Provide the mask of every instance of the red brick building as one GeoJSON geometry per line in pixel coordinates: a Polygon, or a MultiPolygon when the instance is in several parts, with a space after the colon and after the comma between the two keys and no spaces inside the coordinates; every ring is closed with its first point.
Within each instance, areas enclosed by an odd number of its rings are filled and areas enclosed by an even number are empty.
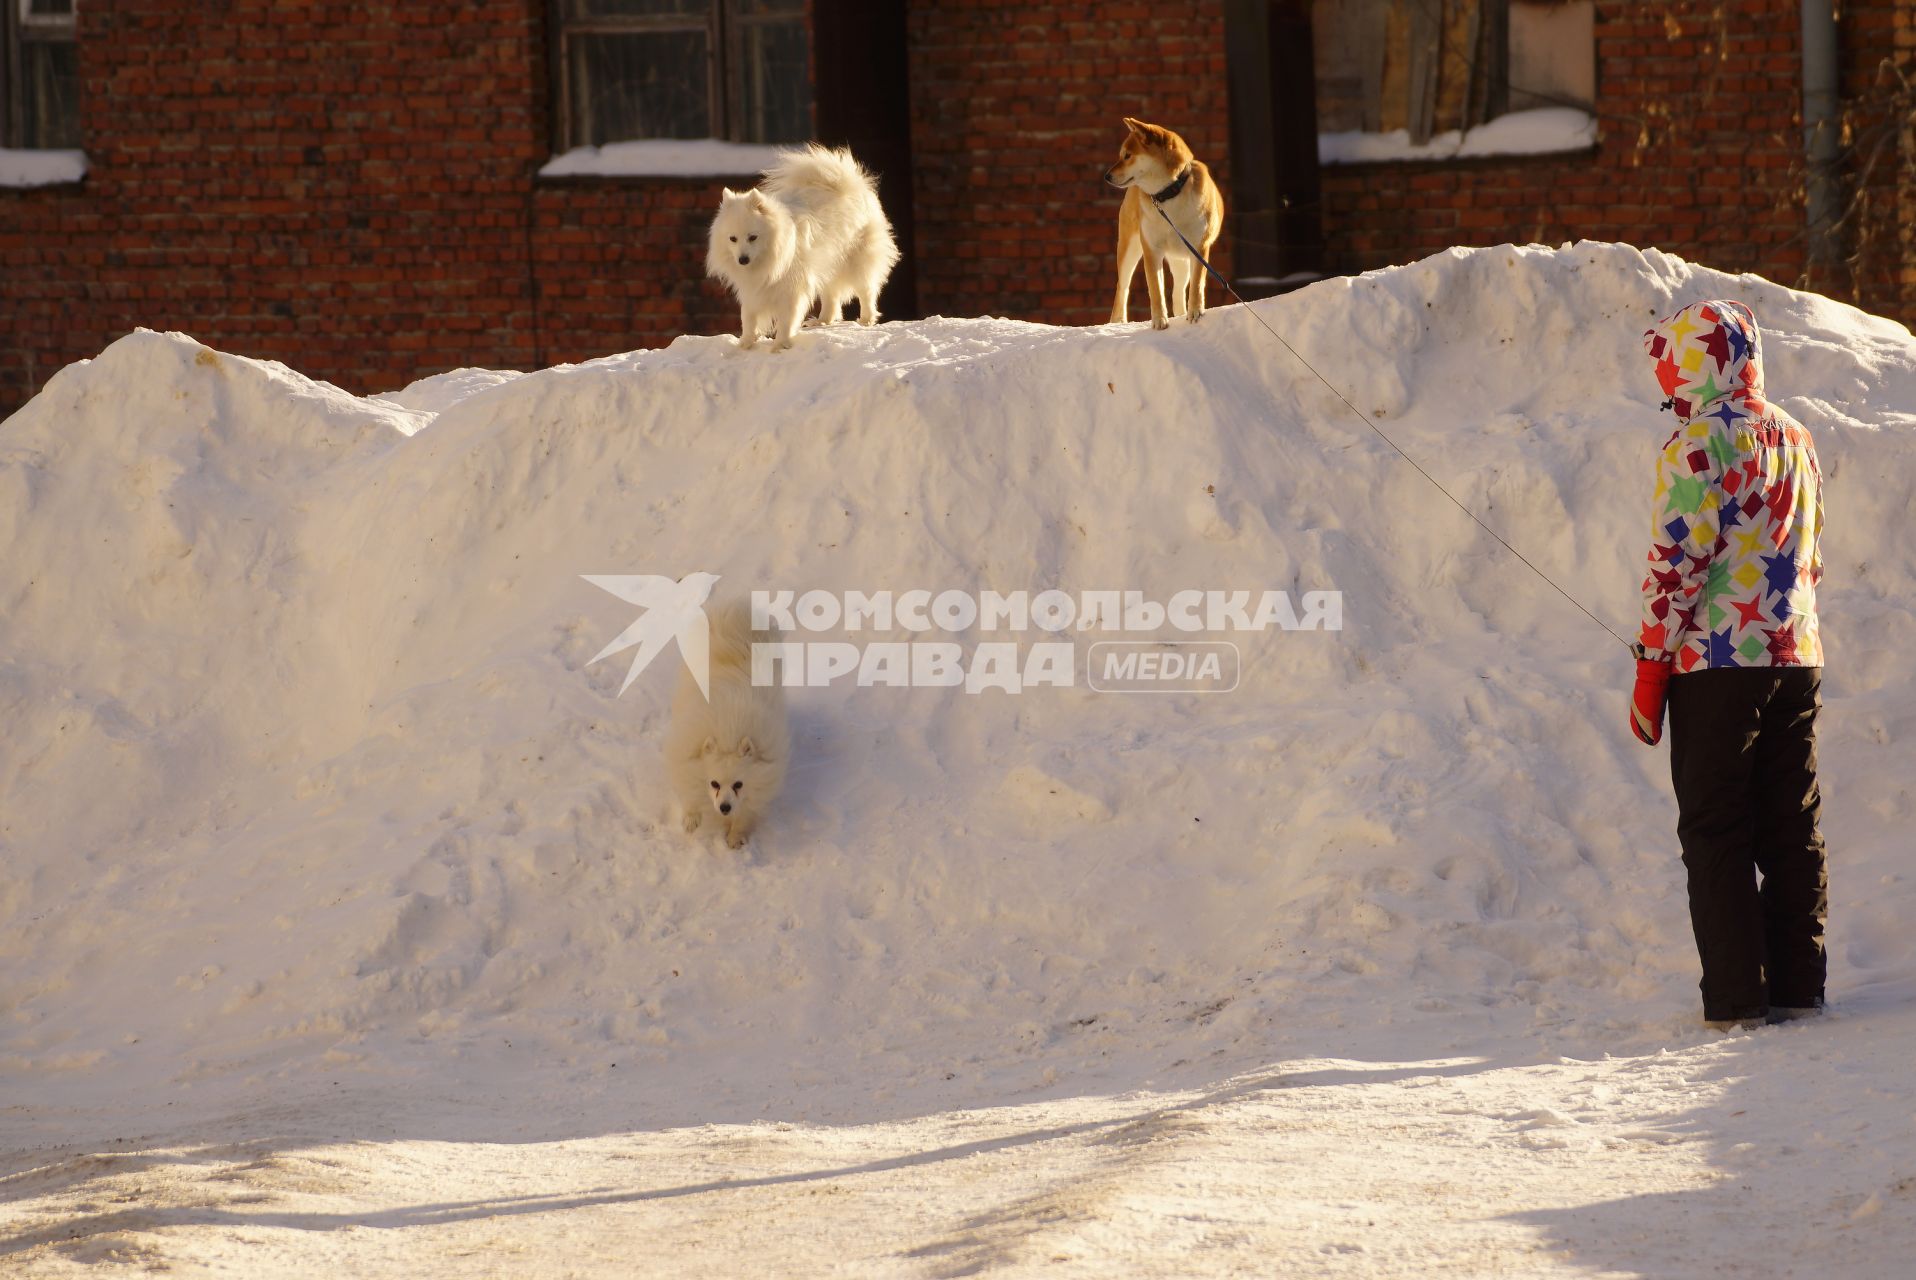
{"type": "Polygon", "coordinates": [[[1128,114],[1174,126],[1217,171],[1233,208],[1218,264],[1259,293],[1277,276],[1370,269],[1459,244],[1615,238],[1820,289],[1907,322],[1916,321],[1916,131],[1916,0],[1844,0],[1836,27],[1837,147],[1820,165],[1805,158],[1803,9],[1798,0],[1583,2],[1594,135],[1567,152],[1320,164],[1318,110],[1405,116],[1415,136],[1493,118],[1522,87],[1504,73],[1511,10],[1575,9],[1573,0],[1191,0],[435,0],[338,6],[311,0],[9,0],[0,91],[0,180],[48,150],[83,149],[84,176],[0,188],[0,412],[16,406],[54,371],[138,326],[182,329],[226,350],[272,358],[363,393],[461,365],[531,368],[732,328],[737,311],[702,272],[703,234],[721,184],[747,185],[752,175],[558,176],[540,171],[576,142],[612,142],[657,120],[674,133],[774,142],[801,134],[849,144],[877,171],[907,256],[882,302],[887,316],[988,313],[1070,324],[1102,322],[1110,306],[1117,199],[1099,184],[1128,114]],[[1340,78],[1324,50],[1354,12],[1383,37],[1343,31],[1369,70],[1340,78]],[[1805,192],[1821,176],[1840,198],[1829,235],[1810,235],[1805,192]]]}

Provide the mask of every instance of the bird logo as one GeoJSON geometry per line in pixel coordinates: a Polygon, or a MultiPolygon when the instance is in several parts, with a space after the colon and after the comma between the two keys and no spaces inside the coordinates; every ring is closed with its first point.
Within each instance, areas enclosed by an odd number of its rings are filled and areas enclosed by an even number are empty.
{"type": "Polygon", "coordinates": [[[628,648],[638,646],[619,692],[620,696],[661,651],[676,638],[680,653],[701,692],[709,700],[709,624],[703,608],[720,576],[696,571],[678,580],[658,575],[580,575],[587,581],[633,605],[639,606],[646,611],[588,662],[588,666],[628,648]]]}

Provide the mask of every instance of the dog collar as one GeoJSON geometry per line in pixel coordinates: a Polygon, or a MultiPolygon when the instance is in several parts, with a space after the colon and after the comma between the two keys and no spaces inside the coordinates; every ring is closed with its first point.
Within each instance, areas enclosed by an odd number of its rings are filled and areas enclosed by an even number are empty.
{"type": "Polygon", "coordinates": [[[1186,185],[1191,175],[1192,169],[1187,167],[1178,175],[1170,185],[1152,196],[1153,202],[1161,204],[1179,195],[1186,185]]]}

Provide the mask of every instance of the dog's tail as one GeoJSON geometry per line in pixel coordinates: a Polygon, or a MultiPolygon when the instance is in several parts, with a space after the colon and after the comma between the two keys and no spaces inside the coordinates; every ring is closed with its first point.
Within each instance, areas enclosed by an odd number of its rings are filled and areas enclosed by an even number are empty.
{"type": "Polygon", "coordinates": [[[710,661],[713,667],[727,666],[747,670],[751,668],[753,643],[769,643],[776,640],[778,633],[775,628],[753,629],[750,604],[742,597],[714,603],[707,611],[710,661]]]}
{"type": "Polygon", "coordinates": [[[829,149],[811,142],[804,149],[782,152],[776,162],[764,171],[764,189],[782,196],[814,202],[820,197],[844,199],[865,195],[876,201],[875,178],[844,148],[829,149]]]}

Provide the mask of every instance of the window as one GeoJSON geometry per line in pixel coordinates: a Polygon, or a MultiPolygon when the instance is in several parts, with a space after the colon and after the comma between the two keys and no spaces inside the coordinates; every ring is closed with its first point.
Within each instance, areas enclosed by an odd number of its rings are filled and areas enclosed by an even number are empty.
{"type": "Polygon", "coordinates": [[[1594,7],[1590,0],[1543,2],[1510,0],[1508,7],[1508,89],[1510,110],[1565,105],[1595,109],[1594,7]]]}
{"type": "Polygon", "coordinates": [[[762,144],[803,141],[813,135],[810,47],[805,0],[557,0],[558,150],[645,139],[715,139],[762,144]]]}
{"type": "Polygon", "coordinates": [[[1594,143],[1595,50],[1593,0],[1315,0],[1313,8],[1318,113],[1326,162],[1441,158],[1446,156],[1570,150],[1594,143]]]}
{"type": "Polygon", "coordinates": [[[79,87],[75,9],[77,0],[0,0],[5,5],[4,58],[0,58],[0,147],[37,150],[76,149],[80,146],[79,87]]]}

